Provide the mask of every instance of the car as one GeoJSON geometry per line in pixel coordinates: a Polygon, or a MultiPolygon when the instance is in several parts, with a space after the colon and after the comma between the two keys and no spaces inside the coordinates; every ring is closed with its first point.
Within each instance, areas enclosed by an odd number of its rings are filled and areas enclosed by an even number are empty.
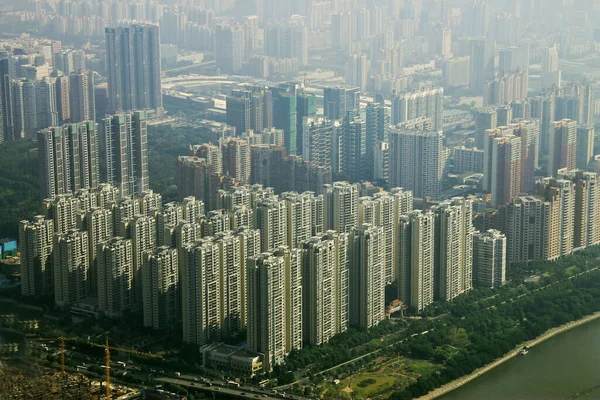
{"type": "Polygon", "coordinates": [[[220,391],[220,388],[219,387],[215,387],[215,390],[220,391]]]}
{"type": "Polygon", "coordinates": [[[241,393],[242,396],[246,396],[246,393],[244,392],[241,393]]]}
{"type": "Polygon", "coordinates": [[[199,381],[199,379],[195,377],[192,379],[195,381],[199,381]]]}
{"type": "Polygon", "coordinates": [[[194,382],[191,382],[190,385],[193,386],[195,385],[194,382]]]}
{"type": "Polygon", "coordinates": [[[205,384],[207,385],[205,386],[209,387],[213,386],[212,383],[209,382],[205,384]]]}

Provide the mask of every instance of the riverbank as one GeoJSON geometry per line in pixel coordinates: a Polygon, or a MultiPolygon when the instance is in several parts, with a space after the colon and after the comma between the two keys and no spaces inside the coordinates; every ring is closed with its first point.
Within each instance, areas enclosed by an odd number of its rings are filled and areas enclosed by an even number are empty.
{"type": "Polygon", "coordinates": [[[552,337],[576,327],[600,318],[600,312],[598,312],[580,319],[549,330],[540,336],[532,340],[518,346],[503,357],[475,371],[469,375],[460,378],[438,388],[424,396],[419,397],[417,400],[432,400],[440,397],[470,382],[489,371],[518,355],[521,348],[525,346],[532,347],[545,341],[552,337]]]}

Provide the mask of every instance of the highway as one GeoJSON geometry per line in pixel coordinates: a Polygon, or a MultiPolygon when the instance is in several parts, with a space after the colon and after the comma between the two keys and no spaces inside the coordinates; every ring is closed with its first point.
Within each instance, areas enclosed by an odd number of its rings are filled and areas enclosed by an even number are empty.
{"type": "Polygon", "coordinates": [[[283,398],[301,400],[309,400],[308,398],[293,394],[287,394],[282,391],[276,391],[270,390],[247,386],[243,386],[238,388],[234,386],[228,386],[226,382],[213,380],[206,383],[202,381],[203,377],[198,377],[191,375],[182,375],[178,377],[161,377],[155,378],[156,381],[161,382],[175,384],[184,387],[203,390],[215,394],[215,395],[220,393],[238,397],[239,398],[257,398],[274,400],[283,398]]]}

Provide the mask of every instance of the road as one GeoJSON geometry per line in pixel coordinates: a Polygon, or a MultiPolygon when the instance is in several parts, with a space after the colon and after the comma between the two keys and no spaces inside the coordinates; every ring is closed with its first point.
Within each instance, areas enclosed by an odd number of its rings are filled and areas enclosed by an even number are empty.
{"type": "Polygon", "coordinates": [[[210,382],[211,386],[206,386],[207,384],[201,381],[201,377],[197,377],[190,375],[183,375],[178,377],[165,377],[155,378],[156,381],[174,384],[185,387],[196,389],[198,389],[216,394],[222,393],[238,397],[239,398],[254,398],[269,399],[273,400],[282,398],[302,400],[308,400],[307,398],[297,395],[283,394],[280,391],[277,395],[271,390],[262,389],[254,387],[244,386],[239,388],[228,386],[225,382],[212,380],[210,382]]]}

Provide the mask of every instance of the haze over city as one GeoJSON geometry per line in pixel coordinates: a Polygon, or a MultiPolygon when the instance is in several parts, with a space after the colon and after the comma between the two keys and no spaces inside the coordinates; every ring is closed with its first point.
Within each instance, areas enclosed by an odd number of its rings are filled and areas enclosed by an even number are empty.
{"type": "Polygon", "coordinates": [[[381,399],[592,399],[600,393],[595,367],[600,308],[600,144],[596,132],[600,111],[600,0],[3,0],[0,5],[0,399],[200,399],[204,398],[381,399]]]}

